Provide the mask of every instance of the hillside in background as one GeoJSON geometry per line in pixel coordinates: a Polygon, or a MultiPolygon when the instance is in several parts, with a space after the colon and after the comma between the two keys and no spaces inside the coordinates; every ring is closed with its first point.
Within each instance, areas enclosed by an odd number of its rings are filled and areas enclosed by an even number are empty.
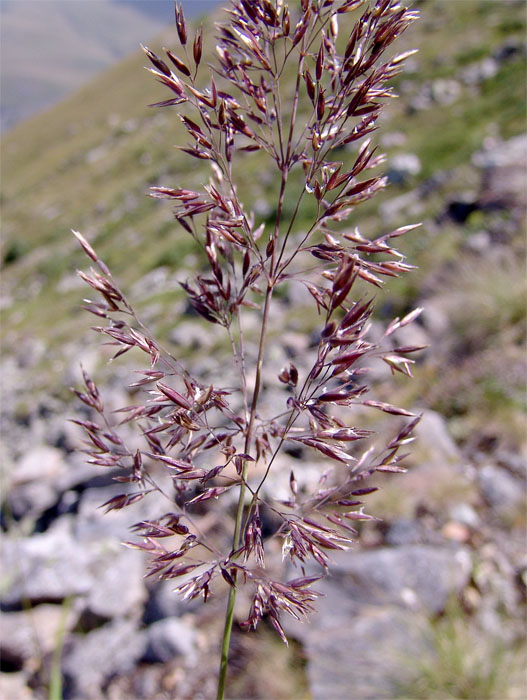
{"type": "MultiPolygon", "coordinates": [[[[173,20],[173,0],[3,0],[0,6],[1,47],[0,90],[2,99],[0,129],[4,131],[24,119],[34,115],[75,91],[88,80],[123,57],[136,51],[139,43],[147,41],[173,20]]],[[[217,3],[213,0],[191,0],[183,3],[190,17],[207,12],[217,3]]]]}
{"type": "MultiPolygon", "coordinates": [[[[417,361],[411,383],[380,376],[376,397],[425,413],[407,474],[384,480],[368,505],[384,522],[367,523],[361,530],[362,550],[339,564],[338,574],[326,587],[325,618],[292,633],[294,641],[286,655],[266,628],[249,638],[236,631],[233,697],[269,697],[268,679],[273,678],[273,697],[344,697],[351,686],[361,698],[457,698],[519,700],[525,696],[523,608],[527,589],[525,488],[527,480],[526,399],[526,101],[525,3],[521,0],[420,0],[421,20],[398,42],[397,51],[420,48],[394,83],[400,98],[391,102],[374,138],[386,154],[389,186],[383,194],[358,207],[350,224],[368,238],[418,220],[424,225],[406,237],[400,247],[416,270],[379,291],[375,325],[420,306],[425,308],[421,319],[403,343],[430,345],[417,361]]],[[[144,69],[145,57],[136,53],[106,71],[57,106],[11,129],[2,140],[2,315],[3,339],[1,420],[4,494],[3,532],[9,557],[24,574],[0,586],[4,625],[14,624],[29,606],[59,620],[73,597],[78,605],[68,614],[64,669],[79,697],[96,683],[102,697],[154,697],[154,687],[182,697],[209,697],[215,669],[214,641],[224,601],[212,602],[203,613],[175,604],[162,587],[145,586],[137,560],[115,554],[115,576],[130,577],[129,596],[116,601],[115,584],[93,573],[107,569],[112,542],[127,535],[121,521],[100,517],[96,509],[111,489],[109,479],[87,468],[72,450],[80,438],[66,422],[73,409],[68,386],[79,381],[79,361],[101,378],[111,402],[135,402],[124,386],[122,365],[105,365],[89,315],[79,311],[87,291],[74,272],[89,265],[69,229],[80,229],[171,352],[205,373],[220,368],[226,340],[191,313],[179,283],[204,263],[199,250],[173,219],[170,206],[147,197],[149,186],[191,187],[209,179],[205,170],[178,150],[188,142],[175,108],[148,108],[168,95],[144,69]],[[33,554],[35,537],[46,552],[63,551],[55,565],[64,575],[58,593],[38,589],[46,566],[33,554]],[[160,653],[153,664],[141,644],[158,634],[166,645],[172,616],[172,639],[184,639],[170,664],[160,653]],[[95,652],[111,638],[117,649],[126,640],[127,658],[103,663],[95,652]]],[[[276,301],[275,337],[302,370],[302,354],[316,321],[291,289],[276,301]]],[[[276,187],[269,164],[256,152],[239,161],[240,194],[263,223],[273,222],[276,187]]],[[[10,689],[32,687],[45,697],[53,647],[44,639],[40,653],[11,648],[10,689]]],[[[284,469],[300,470],[313,459],[308,452],[284,457],[284,469]]],[[[203,22],[207,61],[214,51],[212,16],[203,22]]],[[[178,45],[171,27],[152,44],[154,50],[178,45]]],[[[204,525],[222,531],[223,518],[204,525]]],[[[32,625],[48,628],[36,613],[32,625]]]]}

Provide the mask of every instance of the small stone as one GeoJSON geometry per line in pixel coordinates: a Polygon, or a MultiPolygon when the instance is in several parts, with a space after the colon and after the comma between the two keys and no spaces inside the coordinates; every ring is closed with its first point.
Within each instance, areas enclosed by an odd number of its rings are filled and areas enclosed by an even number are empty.
{"type": "MultiPolygon", "coordinates": [[[[401,662],[401,656],[393,650],[401,650],[408,658],[420,656],[428,646],[431,637],[429,624],[425,617],[416,612],[411,614],[393,606],[363,606],[345,617],[342,613],[328,617],[321,613],[315,613],[309,625],[295,624],[289,634],[302,640],[307,659],[307,671],[311,697],[315,700],[334,700],[347,698],[362,699],[376,699],[398,697],[398,689],[410,679],[412,671],[411,664],[401,662]]],[[[341,609],[340,603],[333,599],[332,604],[341,609]]]]}
{"type": "Polygon", "coordinates": [[[412,189],[408,192],[392,198],[382,203],[379,208],[380,213],[383,220],[388,223],[401,218],[403,214],[407,217],[419,217],[423,210],[423,204],[416,191],[412,189]]]}
{"type": "Polygon", "coordinates": [[[525,497],[525,489],[522,483],[503,469],[488,463],[478,470],[478,482],[483,496],[489,505],[498,511],[503,512],[515,507],[519,506],[525,497]]]}
{"type": "Polygon", "coordinates": [[[422,322],[426,330],[429,334],[432,340],[438,342],[444,339],[449,330],[449,319],[447,311],[439,298],[427,300],[424,304],[424,311],[422,315],[422,322]]]}
{"type": "Polygon", "coordinates": [[[393,156],[389,162],[388,177],[390,182],[396,184],[404,184],[411,178],[417,175],[421,170],[421,163],[417,155],[410,153],[402,153],[393,156]]]}
{"type": "Polygon", "coordinates": [[[165,580],[151,583],[147,586],[148,600],[145,606],[143,617],[143,622],[149,625],[160,620],[171,617],[180,617],[184,612],[188,612],[194,603],[200,604],[199,598],[194,601],[183,601],[181,596],[174,592],[174,585],[172,581],[165,580]]]}
{"type": "Polygon", "coordinates": [[[499,465],[523,479],[527,478],[527,459],[526,455],[506,450],[499,450],[496,456],[499,465]]]}
{"type": "Polygon", "coordinates": [[[147,643],[145,654],[145,660],[151,663],[166,663],[172,660],[177,656],[182,656],[190,660],[195,658],[197,652],[196,647],[196,634],[194,629],[182,621],[174,618],[168,618],[154,623],[146,629],[147,643]]]}
{"type": "Polygon", "coordinates": [[[380,137],[380,142],[383,148],[391,148],[403,146],[407,141],[408,137],[405,133],[398,131],[392,131],[394,132],[389,132],[380,137]]]}
{"type": "Polygon", "coordinates": [[[10,490],[7,497],[11,513],[14,519],[21,520],[24,518],[34,519],[56,504],[58,498],[58,494],[51,483],[44,481],[35,481],[16,486],[10,490]]]}
{"type": "Polygon", "coordinates": [[[449,513],[452,520],[467,526],[470,528],[477,528],[481,522],[479,516],[472,506],[466,503],[455,503],[450,509],[449,513]]]}
{"type": "Polygon", "coordinates": [[[447,539],[458,542],[463,543],[467,542],[470,538],[470,530],[466,526],[459,522],[453,521],[449,521],[443,526],[442,531],[443,536],[447,539]]]}
{"type": "Polygon", "coordinates": [[[11,607],[21,606],[23,601],[36,603],[43,600],[60,602],[69,596],[82,595],[87,593],[94,583],[90,567],[92,557],[85,547],[81,547],[68,532],[50,530],[45,533],[19,539],[7,539],[3,544],[3,564],[7,573],[5,584],[0,595],[0,600],[4,606],[11,607]]]}
{"type": "Polygon", "coordinates": [[[466,247],[470,250],[476,253],[481,254],[488,252],[490,250],[491,242],[491,238],[490,234],[486,231],[480,231],[470,235],[467,239],[466,243],[466,247]]]}
{"type": "Polygon", "coordinates": [[[461,80],[467,85],[472,86],[481,84],[483,81],[495,76],[499,68],[497,61],[493,58],[488,56],[479,61],[468,65],[461,73],[461,80]]]}
{"type": "Polygon", "coordinates": [[[423,415],[415,430],[419,445],[427,453],[428,461],[444,464],[459,464],[462,460],[460,451],[449,432],[447,423],[444,417],[435,411],[427,410],[423,415]]]}
{"type": "Polygon", "coordinates": [[[431,91],[432,99],[439,104],[444,105],[449,105],[455,102],[460,97],[462,90],[460,83],[451,79],[438,79],[433,82],[431,91]]]}
{"type": "Polygon", "coordinates": [[[200,322],[186,321],[182,321],[177,324],[170,333],[170,341],[181,348],[193,350],[193,351],[210,349],[216,341],[217,337],[215,330],[210,327],[205,327],[200,322]]]}

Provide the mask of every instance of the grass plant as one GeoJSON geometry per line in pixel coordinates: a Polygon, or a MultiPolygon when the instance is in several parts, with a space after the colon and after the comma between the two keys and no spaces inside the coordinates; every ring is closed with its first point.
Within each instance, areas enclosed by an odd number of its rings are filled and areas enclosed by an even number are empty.
{"type": "Polygon", "coordinates": [[[252,602],[242,628],[255,630],[263,617],[287,643],[280,616],[287,613],[297,620],[307,618],[319,593],[311,587],[329,571],[331,550],[346,550],[356,537],[356,523],[374,518],[364,511],[363,499],[377,490],[368,480],[374,473],[404,473],[402,449],[411,442],[418,415],[369,395],[371,366],[380,363],[403,375],[411,376],[412,356],[420,346],[396,346],[392,334],[418,317],[420,308],[390,321],[380,342],[372,337],[370,319],[376,299],[369,289],[381,290],[386,281],[412,269],[393,244],[416,225],[399,226],[372,239],[362,235],[355,223],[355,208],[383,189],[387,179],[375,173],[385,160],[370,141],[385,102],[394,96],[390,83],[414,51],[393,54],[392,44],[418,16],[394,0],[302,0],[300,4],[266,0],[234,0],[217,29],[215,63],[204,69],[209,83],[202,81],[203,32],[191,36],[179,4],[175,12],[179,51],[164,49],[163,57],[145,47],[153,75],[168,91],[168,98],[155,104],[180,119],[188,140],[179,147],[190,158],[211,167],[206,183],[189,174],[189,184],[154,184],[150,196],[171,201],[177,223],[200,251],[204,269],[180,284],[194,313],[223,331],[231,350],[231,370],[218,365],[213,383],[194,374],[153,336],[87,238],[74,233],[95,268],[78,274],[99,297],[84,306],[101,324],[94,329],[116,348],[115,359],[135,348],[146,355],[151,366],[138,372],[138,402],[110,415],[95,383],[84,371],[85,389],[74,393],[95,413],[94,419],[75,421],[87,431],[89,462],[116,470],[124,491],[102,505],[109,511],[131,506],[154,492],[166,496],[168,513],[133,526],[138,539],[127,544],[151,554],[149,574],[173,582],[185,599],[206,598],[223,583],[229,589],[218,682],[218,698],[225,698],[230,643],[238,589],[245,586],[252,602]],[[272,364],[270,347],[277,339],[278,306],[290,285],[303,286],[320,318],[317,343],[275,371],[275,388],[281,387],[282,402],[264,403],[272,364]],[[288,447],[322,456],[320,479],[314,484],[290,470],[276,475],[281,453],[288,447]],[[265,217],[254,212],[239,193],[246,177],[268,179],[269,207],[265,217]],[[232,514],[230,541],[200,531],[200,514],[209,509],[232,514]],[[299,575],[284,581],[266,567],[266,550],[280,541],[283,557],[299,568],[299,575]],[[361,416],[370,409],[394,416],[397,426],[378,436],[361,426],[361,416]],[[118,428],[123,423],[135,423],[144,438],[144,449],[128,447],[118,428]],[[256,350],[249,349],[247,331],[256,318],[256,350]],[[288,487],[288,498],[276,485],[281,478],[288,487]],[[157,477],[158,467],[165,468],[167,479],[157,477]],[[346,166],[341,157],[344,151],[352,153],[346,166]]]}

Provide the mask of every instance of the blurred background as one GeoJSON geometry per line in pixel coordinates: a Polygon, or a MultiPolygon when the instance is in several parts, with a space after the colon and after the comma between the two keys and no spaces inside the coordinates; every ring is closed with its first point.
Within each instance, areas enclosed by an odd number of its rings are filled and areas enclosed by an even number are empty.
{"type": "MultiPolygon", "coordinates": [[[[406,344],[429,344],[417,361],[412,382],[379,375],[376,397],[424,413],[406,474],[374,479],[380,490],[369,498],[369,511],[383,520],[364,524],[354,551],[336,559],[332,577],[317,587],[325,593],[309,626],[288,625],[288,649],[264,623],[256,633],[234,632],[229,697],[272,699],[458,698],[507,700],[527,698],[525,638],[527,429],[526,418],[526,297],[525,234],[527,195],[525,0],[420,0],[421,19],[399,40],[397,51],[420,48],[394,83],[399,96],[383,115],[376,140],[387,156],[388,189],[358,209],[355,224],[369,237],[418,220],[424,225],[404,238],[400,248],[417,269],[380,292],[374,323],[380,325],[418,305],[425,308],[419,323],[407,328],[406,344]]],[[[158,336],[197,371],[211,372],[211,360],[226,351],[225,339],[190,313],[178,282],[202,263],[198,250],[173,220],[169,206],[146,197],[148,186],[191,187],[208,177],[174,147],[186,140],[175,113],[146,106],[168,97],[147,72],[139,45],[177,47],[171,0],[1,0],[1,139],[2,272],[1,444],[0,696],[7,698],[213,698],[224,603],[223,589],[207,605],[185,604],[171,593],[173,586],[144,580],[145,562],[139,553],[120,546],[131,523],[145,517],[124,511],[103,516],[98,506],[116,492],[109,472],[87,464],[77,449],[82,435],[67,419],[80,414],[68,388],[80,382],[79,364],[98,377],[107,404],[117,407],[135,402],[128,390],[130,361],[108,366],[88,314],[79,311],[86,292],[74,271],[88,266],[69,229],[83,231],[158,336]]],[[[275,312],[281,352],[306,353],[318,319],[297,309],[306,301],[289,292],[280,299],[275,312]]],[[[272,220],[274,183],[271,169],[254,153],[245,162],[240,193],[263,221],[272,220]]],[[[217,2],[183,1],[186,16],[203,24],[206,58],[212,60],[217,2]]],[[[285,454],[284,471],[314,463],[311,454],[285,454]]],[[[205,529],[219,524],[203,515],[205,529]]]]}

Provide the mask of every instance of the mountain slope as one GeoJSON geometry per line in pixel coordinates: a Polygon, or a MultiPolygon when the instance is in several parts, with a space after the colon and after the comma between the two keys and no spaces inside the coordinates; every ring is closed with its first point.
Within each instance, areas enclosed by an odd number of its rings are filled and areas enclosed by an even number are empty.
{"type": "MultiPolygon", "coordinates": [[[[0,3],[1,27],[1,82],[2,106],[1,127],[2,131],[50,106],[76,90],[89,79],[125,56],[136,51],[139,43],[147,41],[173,20],[173,2],[169,0],[149,0],[145,2],[114,0],[67,1],[51,0],[13,0],[0,3]]],[[[214,0],[194,0],[184,3],[190,17],[207,12],[216,4],[214,0]]]]}
{"type": "MultiPolygon", "coordinates": [[[[169,270],[180,269],[184,256],[193,251],[192,241],[173,223],[169,207],[146,197],[149,184],[192,186],[207,176],[174,148],[187,142],[177,118],[177,109],[150,109],[147,104],[166,98],[166,94],[144,70],[145,58],[138,53],[108,71],[55,108],[16,127],[2,141],[3,184],[2,189],[4,251],[3,298],[6,349],[16,351],[22,339],[45,338],[47,364],[55,357],[57,371],[66,361],[63,346],[85,336],[89,320],[79,317],[78,308],[84,292],[73,271],[85,262],[69,231],[77,227],[92,241],[126,288],[162,264],[169,270]]],[[[452,265],[461,256],[468,228],[454,229],[446,218],[439,235],[434,232],[450,201],[473,195],[479,176],[471,163],[472,155],[491,139],[507,139],[523,131],[525,123],[523,21],[522,2],[492,3],[481,0],[460,3],[420,2],[423,18],[398,48],[420,47],[420,54],[396,85],[402,97],[393,103],[383,125],[381,144],[396,163],[409,152],[418,161],[417,171],[391,177],[393,184],[383,196],[362,207],[361,221],[366,232],[415,218],[428,219],[433,223],[407,242],[409,256],[421,269],[391,287],[390,305],[400,310],[415,302],[441,279],[443,265],[452,265]],[[407,204],[420,190],[428,192],[416,206],[407,204]],[[455,25],[459,30],[450,35],[447,28],[455,25]]],[[[244,160],[240,170],[242,193],[266,214],[266,200],[273,189],[265,164],[253,154],[244,160]]],[[[176,45],[173,29],[168,29],[153,48],[176,45]]],[[[205,23],[205,37],[213,35],[211,17],[205,23]]],[[[473,226],[489,226],[483,213],[473,226]]]]}

